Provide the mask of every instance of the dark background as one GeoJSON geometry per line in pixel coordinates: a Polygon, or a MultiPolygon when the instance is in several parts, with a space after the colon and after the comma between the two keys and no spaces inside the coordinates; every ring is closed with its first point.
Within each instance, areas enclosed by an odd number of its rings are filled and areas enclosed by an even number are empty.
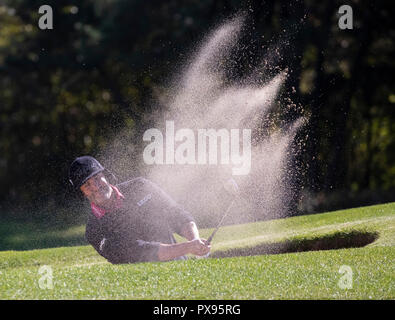
{"type": "MultiPolygon", "coordinates": [[[[306,213],[395,201],[395,71],[394,52],[395,48],[394,7],[392,1],[240,1],[222,0],[148,1],[118,0],[48,1],[14,0],[0,2],[0,201],[2,216],[41,218],[45,212],[66,208],[69,203],[67,173],[70,163],[77,155],[88,154],[98,156],[110,147],[134,160],[140,155],[141,130],[148,127],[149,117],[158,106],[154,101],[155,92],[165,88],[170,75],[208,31],[225,19],[240,13],[246,16],[248,36],[242,39],[250,54],[239,58],[238,72],[242,74],[259,54],[273,52],[273,63],[281,69],[288,68],[290,75],[283,90],[293,93],[292,100],[301,106],[311,119],[301,135],[307,136],[305,150],[294,161],[305,168],[299,182],[301,192],[295,206],[295,212],[306,213]],[[354,26],[353,30],[340,30],[338,26],[338,8],[346,3],[353,8],[354,26]],[[44,4],[52,5],[54,30],[40,30],[38,8],[44,4]],[[118,146],[112,139],[120,133],[122,137],[118,146]]],[[[114,172],[122,178],[139,173],[132,166],[129,172],[114,172]]],[[[110,169],[114,160],[101,159],[110,169]]]]}

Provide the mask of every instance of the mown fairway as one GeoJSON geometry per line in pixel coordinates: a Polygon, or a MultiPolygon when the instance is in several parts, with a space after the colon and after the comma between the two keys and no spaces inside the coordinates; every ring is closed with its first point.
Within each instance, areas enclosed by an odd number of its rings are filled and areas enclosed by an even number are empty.
{"type": "MultiPolygon", "coordinates": [[[[364,247],[335,250],[315,251],[236,257],[201,259],[163,263],[146,263],[114,266],[103,260],[90,246],[80,246],[24,251],[0,251],[0,299],[7,299],[395,299],[395,203],[382,205],[242,225],[224,227],[218,233],[213,243],[213,256],[230,256],[236,254],[260,253],[256,248],[269,248],[275,252],[301,248],[319,250],[324,243],[338,245],[350,244],[366,235],[374,235],[373,242],[364,247]],[[53,271],[53,289],[40,289],[39,280],[42,275],[37,272],[42,265],[50,266],[53,271]],[[341,288],[345,274],[339,273],[341,266],[347,266],[352,270],[351,288],[341,288]],[[318,238],[326,241],[317,242],[318,238]]],[[[67,239],[68,235],[73,239],[80,237],[84,227],[77,227],[63,232],[62,236],[67,239]]],[[[25,235],[23,241],[39,237],[49,239],[51,234],[25,235]]],[[[13,234],[14,241],[22,241],[20,237],[13,234]]],[[[10,245],[12,241],[3,238],[2,242],[10,245]]],[[[211,230],[203,230],[203,236],[208,235],[211,230]]]]}

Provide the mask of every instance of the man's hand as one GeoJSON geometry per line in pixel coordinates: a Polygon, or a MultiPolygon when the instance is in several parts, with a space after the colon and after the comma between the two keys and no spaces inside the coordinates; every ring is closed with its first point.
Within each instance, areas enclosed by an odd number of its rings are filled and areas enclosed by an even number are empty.
{"type": "Polygon", "coordinates": [[[198,256],[203,256],[209,253],[211,248],[210,244],[208,243],[206,239],[200,239],[199,232],[195,223],[191,221],[186,224],[185,225],[181,232],[181,235],[190,241],[186,242],[173,244],[161,244],[158,251],[158,259],[161,261],[166,261],[174,259],[174,258],[188,254],[192,254],[198,256]]]}
{"type": "Polygon", "coordinates": [[[195,239],[190,241],[189,242],[190,246],[189,253],[199,256],[203,256],[209,253],[211,248],[211,245],[208,244],[206,239],[195,239]]]}
{"type": "Polygon", "coordinates": [[[211,247],[207,242],[207,240],[198,238],[187,242],[172,244],[160,244],[158,252],[158,261],[166,261],[171,260],[177,257],[188,254],[188,253],[200,256],[204,256],[210,251],[211,247]]]}

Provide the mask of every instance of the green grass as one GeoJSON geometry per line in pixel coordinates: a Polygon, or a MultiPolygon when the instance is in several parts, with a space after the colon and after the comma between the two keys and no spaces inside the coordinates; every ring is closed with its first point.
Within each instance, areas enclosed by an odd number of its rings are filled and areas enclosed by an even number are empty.
{"type": "MultiPolygon", "coordinates": [[[[282,244],[290,242],[302,245],[310,241],[322,238],[331,239],[342,237],[347,238],[354,234],[370,232],[377,235],[377,239],[365,247],[336,250],[314,251],[242,257],[199,259],[161,263],[144,263],[128,265],[110,265],[89,246],[64,247],[25,251],[0,251],[0,299],[7,299],[395,299],[395,203],[388,204],[263,222],[223,227],[217,234],[213,244],[213,254],[230,253],[235,249],[246,250],[265,244],[282,244]],[[54,289],[40,289],[38,284],[41,276],[38,272],[41,265],[52,266],[54,289]],[[338,284],[343,275],[338,272],[342,265],[350,266],[352,271],[352,289],[341,289],[338,284]]],[[[63,230],[63,237],[80,237],[84,229],[79,227],[70,230],[63,230]]],[[[211,230],[203,230],[202,234],[207,236],[211,230]]],[[[43,233],[42,238],[49,239],[50,235],[43,233]]]]}

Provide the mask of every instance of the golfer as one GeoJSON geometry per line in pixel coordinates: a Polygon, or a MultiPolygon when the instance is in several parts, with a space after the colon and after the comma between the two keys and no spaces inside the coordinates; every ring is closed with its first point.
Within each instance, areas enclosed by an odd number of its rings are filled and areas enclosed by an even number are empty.
{"type": "Polygon", "coordinates": [[[102,256],[110,262],[115,264],[151,261],[164,261],[184,259],[187,253],[200,256],[206,255],[210,250],[210,246],[205,239],[201,239],[195,222],[189,213],[184,210],[159,187],[151,181],[140,177],[115,185],[110,184],[104,174],[107,170],[95,159],[89,156],[83,156],[75,159],[72,163],[69,170],[69,178],[70,182],[76,190],[80,190],[90,203],[90,207],[86,229],[86,239],[96,250],[102,256]],[[174,232],[187,239],[187,242],[177,243],[173,235],[174,232]]]}

